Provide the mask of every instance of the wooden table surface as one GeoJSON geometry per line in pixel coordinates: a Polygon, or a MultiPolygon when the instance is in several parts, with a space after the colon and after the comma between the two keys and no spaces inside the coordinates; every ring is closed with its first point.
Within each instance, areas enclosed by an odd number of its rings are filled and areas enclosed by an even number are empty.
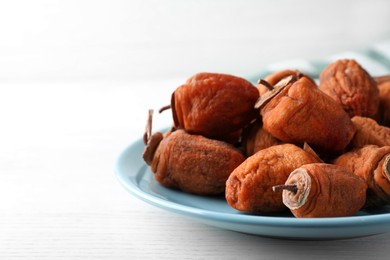
{"type": "MultiPolygon", "coordinates": [[[[130,195],[118,182],[114,173],[114,166],[119,153],[129,144],[140,137],[144,129],[147,108],[159,108],[169,97],[169,92],[183,80],[176,79],[157,82],[104,82],[13,84],[3,85],[0,92],[0,108],[2,121],[0,159],[0,259],[7,259],[242,259],[314,259],[388,259],[390,238],[390,233],[346,240],[316,241],[299,241],[267,238],[219,229],[152,206],[130,195]]],[[[155,129],[162,127],[170,121],[168,115],[156,118],[155,129]]]]}
{"type": "MultiPolygon", "coordinates": [[[[192,74],[202,71],[220,72],[252,77],[270,63],[301,59],[318,59],[342,52],[366,47],[390,38],[390,2],[382,0],[313,1],[303,0],[258,1],[252,0],[201,1],[149,0],[140,1],[106,0],[34,1],[21,0],[0,2],[0,259],[264,259],[389,259],[390,233],[346,240],[302,241],[267,238],[219,229],[152,206],[130,195],[119,183],[114,172],[115,164],[119,155],[128,145],[143,135],[148,108],[157,109],[169,103],[171,92],[192,74]]],[[[168,112],[155,118],[155,130],[168,126],[171,122],[168,112]]]]}

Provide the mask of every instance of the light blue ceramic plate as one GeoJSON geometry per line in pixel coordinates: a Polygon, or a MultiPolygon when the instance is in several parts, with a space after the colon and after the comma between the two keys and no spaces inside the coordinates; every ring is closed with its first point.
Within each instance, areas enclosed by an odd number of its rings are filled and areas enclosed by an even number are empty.
{"type": "Polygon", "coordinates": [[[205,197],[188,194],[178,191],[165,188],[157,183],[154,179],[153,174],[142,159],[142,154],[144,146],[142,140],[138,140],[125,149],[119,157],[116,166],[116,175],[120,182],[132,195],[148,203],[161,208],[167,210],[190,217],[206,224],[225,229],[257,235],[272,237],[295,239],[335,239],[365,236],[388,232],[390,231],[390,207],[386,207],[374,212],[359,212],[356,216],[335,218],[301,219],[295,218],[291,215],[275,215],[271,216],[259,215],[251,215],[239,212],[231,208],[226,202],[223,197],[205,197]]]}

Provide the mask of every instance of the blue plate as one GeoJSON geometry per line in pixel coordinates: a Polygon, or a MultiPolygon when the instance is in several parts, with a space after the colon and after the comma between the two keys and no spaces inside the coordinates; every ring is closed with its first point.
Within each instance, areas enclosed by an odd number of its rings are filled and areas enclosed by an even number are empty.
{"type": "Polygon", "coordinates": [[[356,216],[348,217],[329,218],[299,219],[287,214],[281,215],[250,215],[235,210],[228,205],[223,197],[205,197],[188,194],[175,190],[168,189],[162,186],[155,181],[152,173],[149,168],[142,159],[142,154],[144,146],[143,141],[140,139],[129,146],[122,152],[117,161],[116,166],[116,175],[119,181],[125,188],[129,192],[136,197],[148,203],[161,208],[167,210],[190,217],[206,224],[225,229],[257,235],[271,237],[295,239],[336,239],[358,237],[390,232],[390,207],[384,207],[374,212],[369,212],[361,211],[356,216]]]}

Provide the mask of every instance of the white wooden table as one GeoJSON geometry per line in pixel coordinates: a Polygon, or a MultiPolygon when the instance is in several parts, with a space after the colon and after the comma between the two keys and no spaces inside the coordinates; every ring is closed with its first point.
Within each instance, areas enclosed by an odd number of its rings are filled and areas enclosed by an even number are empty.
{"type": "MultiPolygon", "coordinates": [[[[299,241],[265,238],[223,230],[195,222],[182,216],[153,207],[135,198],[126,192],[116,179],[114,173],[114,165],[118,155],[128,144],[142,135],[145,123],[146,110],[151,106],[157,108],[164,104],[163,99],[169,100],[169,93],[182,79],[156,82],[152,81],[140,83],[106,82],[15,84],[3,85],[0,92],[1,129],[0,172],[0,259],[242,259],[314,259],[388,259],[390,238],[390,233],[369,237],[335,241],[299,241]]],[[[163,116],[155,124],[156,129],[171,121],[163,116]]]]}
{"type": "MultiPolygon", "coordinates": [[[[264,238],[211,227],[149,205],[133,197],[116,180],[114,168],[117,157],[125,147],[142,136],[149,107],[157,109],[169,102],[171,92],[188,77],[201,70],[250,76],[271,62],[302,58],[320,58],[343,51],[360,48],[389,38],[389,2],[380,0],[316,1],[206,1],[120,1],[89,0],[67,1],[3,1],[0,5],[0,259],[265,259],[390,259],[390,233],[368,237],[335,241],[299,241],[264,238]]],[[[155,130],[166,126],[170,123],[169,112],[155,118],[155,130]]]]}

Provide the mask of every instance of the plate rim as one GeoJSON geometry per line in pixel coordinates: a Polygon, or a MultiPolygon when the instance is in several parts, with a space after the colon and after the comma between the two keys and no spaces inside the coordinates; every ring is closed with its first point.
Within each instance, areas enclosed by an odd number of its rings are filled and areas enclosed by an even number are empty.
{"type": "MultiPolygon", "coordinates": [[[[127,157],[131,150],[138,150],[137,146],[143,145],[142,139],[138,139],[128,145],[118,156],[115,165],[115,174],[117,179],[126,190],[131,194],[145,202],[157,207],[176,213],[205,220],[229,223],[234,224],[261,225],[284,227],[320,228],[333,227],[348,227],[359,226],[363,224],[367,227],[371,225],[390,224],[390,213],[384,213],[373,215],[324,218],[303,218],[253,215],[245,214],[237,211],[238,214],[211,211],[211,210],[196,208],[160,198],[144,191],[132,182],[127,181],[122,177],[127,176],[122,172],[123,162],[127,160],[127,157]]],[[[148,168],[146,164],[141,166],[148,168]]],[[[135,176],[135,174],[130,174],[129,176],[135,176]]]]}

